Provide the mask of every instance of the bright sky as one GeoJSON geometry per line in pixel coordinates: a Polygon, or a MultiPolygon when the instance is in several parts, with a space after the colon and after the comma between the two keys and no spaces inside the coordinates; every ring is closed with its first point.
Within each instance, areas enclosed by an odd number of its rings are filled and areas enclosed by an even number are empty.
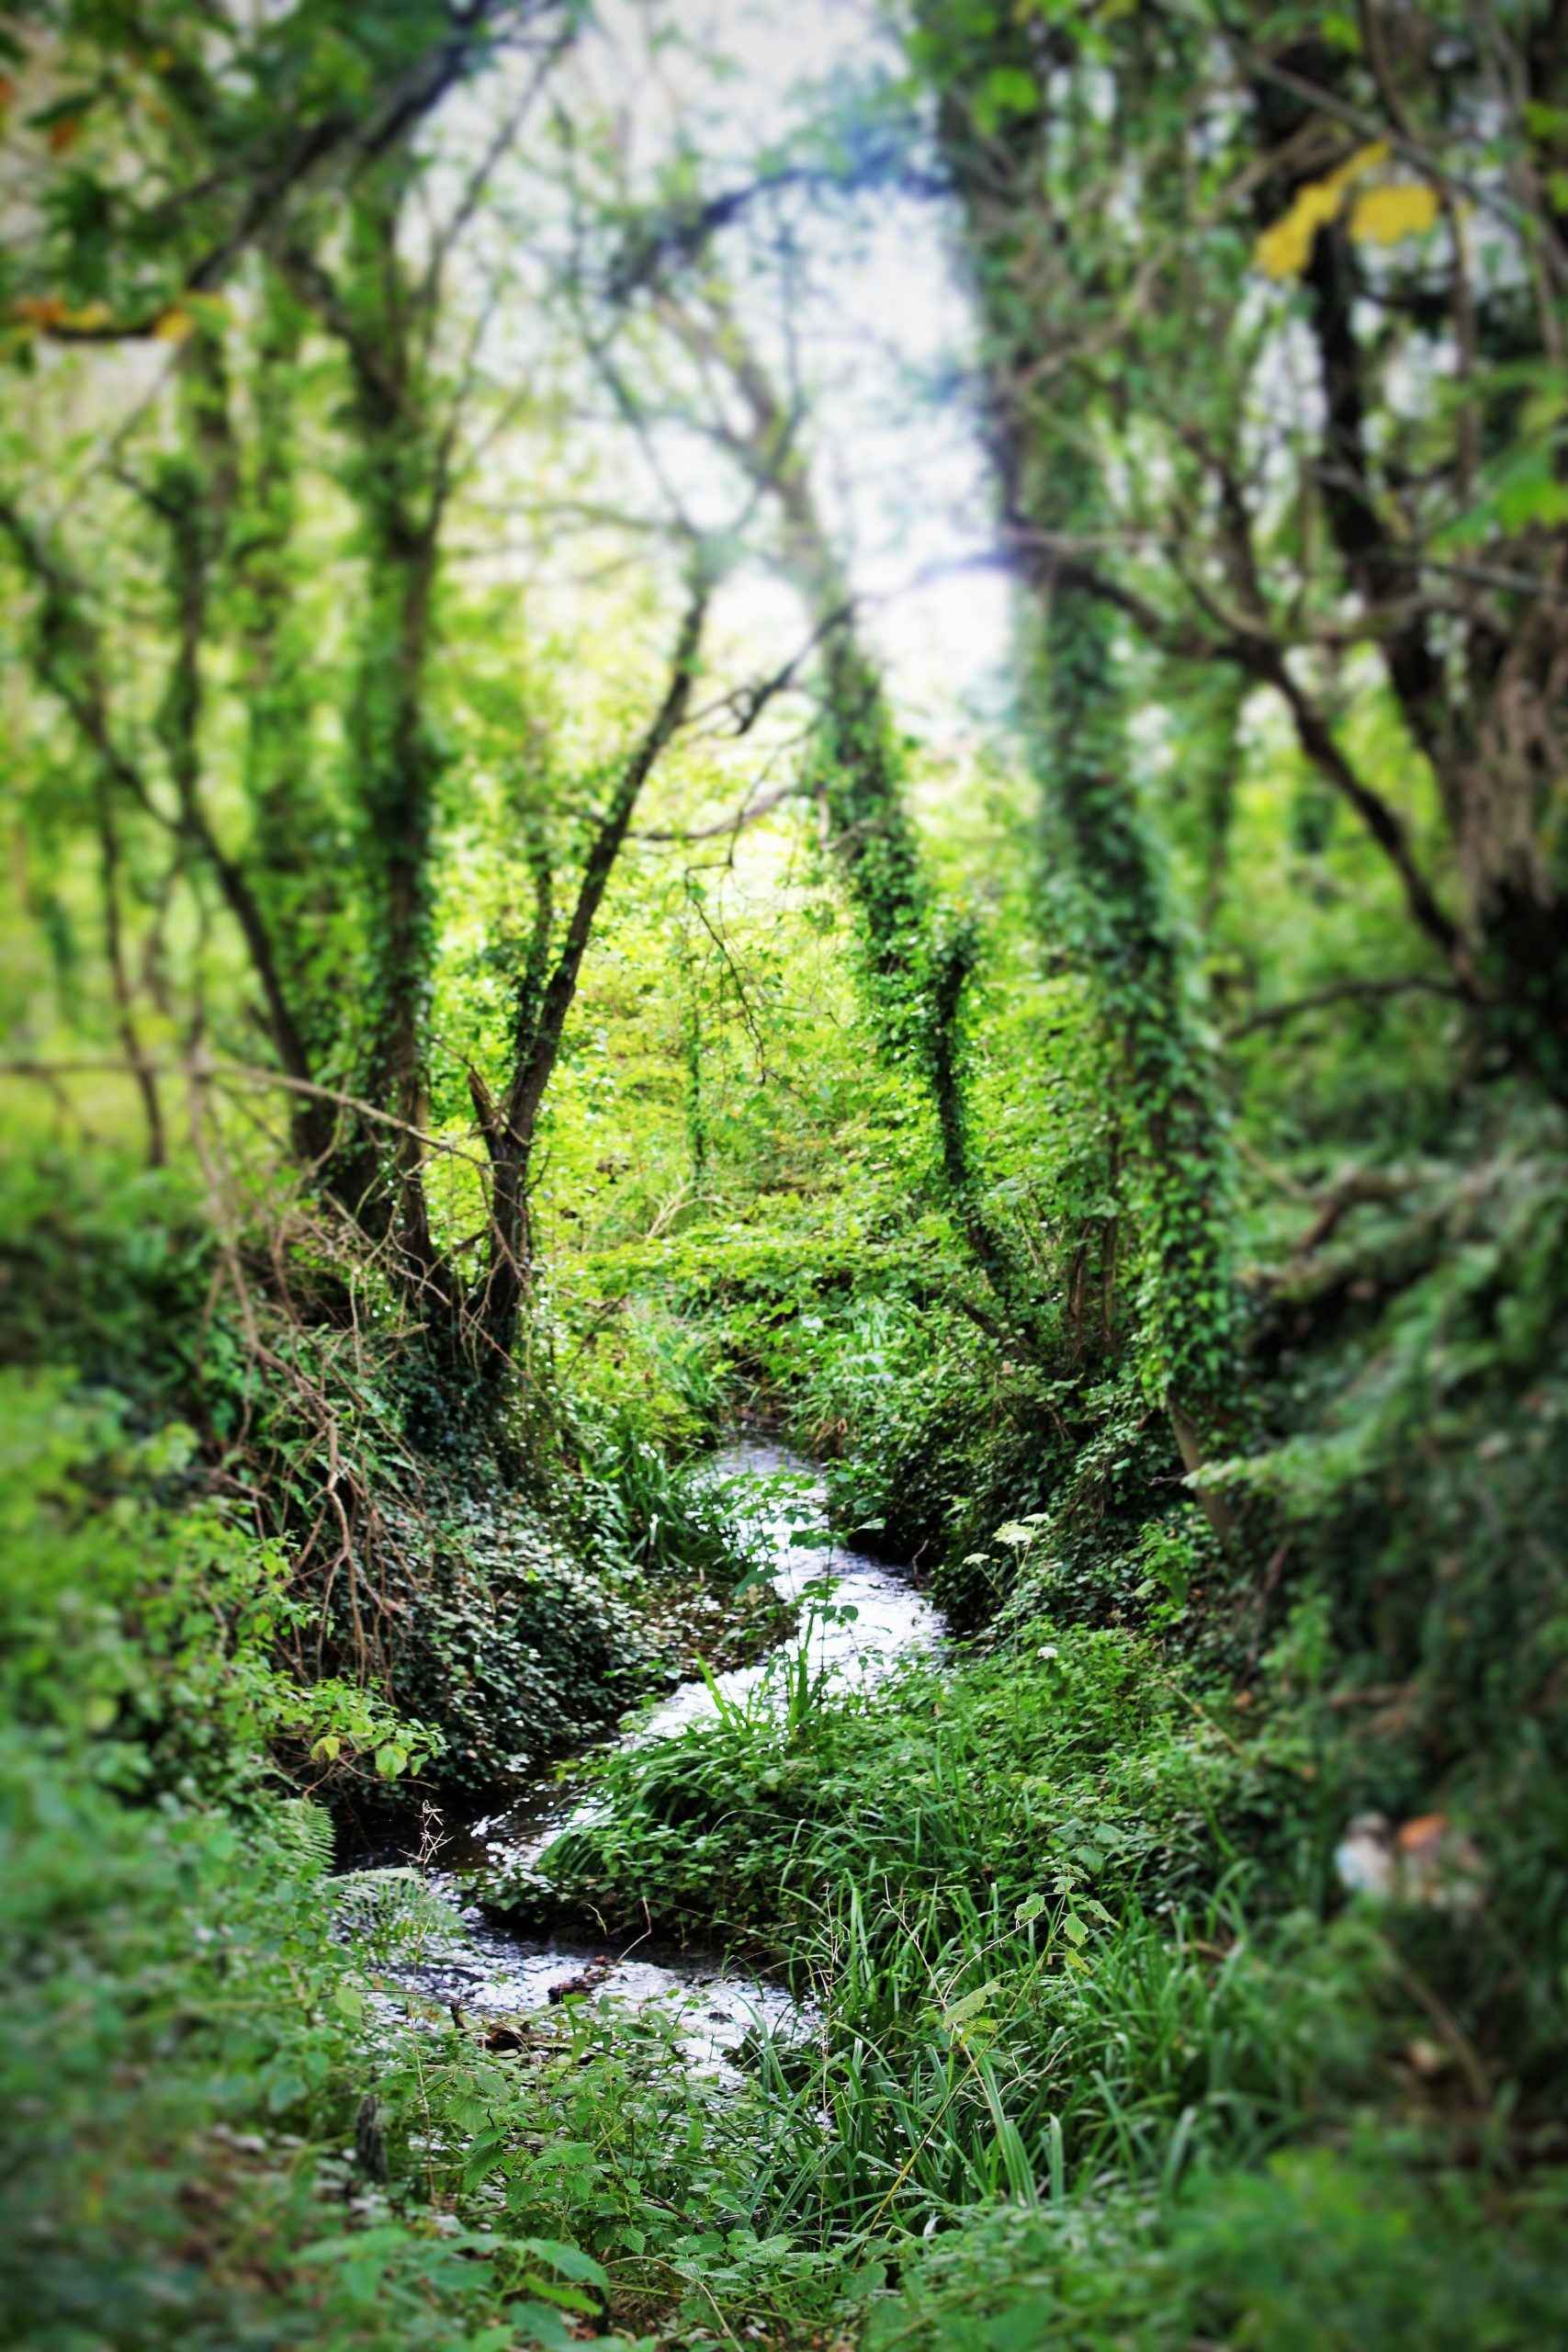
{"type": "MultiPolygon", "coordinates": [[[[853,580],[866,600],[864,625],[883,653],[897,699],[910,720],[936,740],[966,734],[966,712],[998,701],[1009,631],[1009,591],[1001,574],[978,563],[992,542],[989,492],[973,417],[953,383],[967,355],[968,311],[953,266],[941,209],[932,200],[891,194],[865,200],[858,236],[847,237],[841,214],[800,208],[808,293],[794,317],[803,373],[817,393],[811,447],[818,491],[850,555],[853,580]]],[[[867,0],[669,0],[658,14],[682,39],[649,62],[645,33],[654,13],[636,0],[614,0],[604,15],[613,57],[589,62],[595,79],[626,91],[630,151],[652,155],[679,130],[733,174],[718,185],[745,184],[760,153],[801,120],[804,92],[830,79],[861,78],[897,62],[897,51],[867,0]],[[719,77],[705,61],[718,52],[735,70],[719,77]]]]}

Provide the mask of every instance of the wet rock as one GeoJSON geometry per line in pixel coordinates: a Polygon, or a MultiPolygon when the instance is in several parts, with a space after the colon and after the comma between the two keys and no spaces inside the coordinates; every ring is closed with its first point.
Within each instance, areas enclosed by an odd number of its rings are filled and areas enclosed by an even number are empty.
{"type": "Polygon", "coordinates": [[[575,1975],[552,1985],[547,1989],[547,2001],[554,2007],[570,1997],[590,1995],[597,1990],[610,1973],[614,1964],[608,1958],[601,1956],[575,1975]]]}

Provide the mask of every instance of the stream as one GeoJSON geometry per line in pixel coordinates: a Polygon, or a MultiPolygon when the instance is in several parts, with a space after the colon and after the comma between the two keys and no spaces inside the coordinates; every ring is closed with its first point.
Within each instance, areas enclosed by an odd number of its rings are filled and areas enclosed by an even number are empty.
{"type": "MultiPolygon", "coordinates": [[[[426,1951],[419,1963],[394,1970],[402,1985],[479,2024],[518,2016],[580,1991],[639,2007],[655,2002],[671,2006],[674,2035],[693,2064],[727,2072],[727,2060],[752,2030],[784,2028],[799,2010],[784,1988],[733,1966],[721,1951],[675,1948],[646,1936],[621,1949],[590,1940],[581,1927],[543,1938],[509,1929],[467,1891],[466,1873],[489,1869],[525,1870],[585,1805],[570,1774],[552,1766],[508,1794],[502,1808],[466,1823],[444,1822],[427,1880],[461,1920],[462,1940],[426,1951]]],[[[794,1541],[807,1521],[825,1522],[823,1490],[810,1464],[777,1447],[749,1441],[716,1457],[714,1467],[728,1477],[766,1481],[793,1473],[791,1489],[767,1496],[761,1525],[774,1557],[771,1581],[784,1599],[799,1601],[807,1587],[832,1578],[831,1617],[813,1622],[811,1665],[850,1680],[873,1680],[897,1657],[936,1646],[943,1621],[904,1572],[847,1549],[794,1541]]],[[[714,1710],[713,1693],[701,1679],[686,1682],[626,1720],[615,1745],[630,1746],[677,1735],[714,1710]]],[[[795,1652],[795,1636],[758,1663],[716,1676],[716,1689],[738,1702],[755,1690],[780,1652],[795,1652]]]]}

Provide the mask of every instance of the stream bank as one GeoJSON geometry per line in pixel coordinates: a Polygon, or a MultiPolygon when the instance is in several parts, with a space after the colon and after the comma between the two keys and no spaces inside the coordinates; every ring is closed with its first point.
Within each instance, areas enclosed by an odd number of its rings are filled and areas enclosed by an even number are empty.
{"type": "MultiPolygon", "coordinates": [[[[669,2005],[676,2038],[693,2064],[722,2068],[750,2031],[787,2027],[799,2007],[783,1987],[737,1966],[722,1950],[676,1945],[652,1936],[605,1941],[587,1920],[564,1920],[549,1933],[530,1933],[508,1923],[502,1907],[484,1896],[486,1883],[526,1878],[553,1840],[585,1812],[581,1773],[570,1763],[543,1770],[491,1812],[459,1820],[429,1806],[415,1866],[460,1926],[460,1935],[434,1936],[415,1961],[400,1960],[391,1972],[401,1988],[481,2027],[505,2031],[504,2021],[571,1997],[593,1996],[643,2008],[651,2003],[669,2005]]],[[[809,1618],[809,1671],[843,1681],[874,1679],[897,1658],[936,1647],[945,1631],[941,1614],[918,1590],[908,1571],[835,1544],[828,1534],[822,1487],[811,1464],[777,1445],[748,1440],[718,1457],[716,1466],[729,1477],[757,1482],[761,1523],[773,1557],[771,1582],[783,1601],[819,1603],[809,1618]]],[[[799,1645],[792,1639],[755,1663],[685,1682],[628,1718],[613,1747],[675,1737],[725,1703],[744,1706],[799,1645]]],[[[391,1873],[355,1872],[361,1887],[391,1873]]]]}

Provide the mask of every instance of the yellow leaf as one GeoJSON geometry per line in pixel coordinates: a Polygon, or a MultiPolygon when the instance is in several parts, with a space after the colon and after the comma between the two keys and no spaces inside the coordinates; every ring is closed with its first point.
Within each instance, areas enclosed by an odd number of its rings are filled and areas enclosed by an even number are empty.
{"type": "Polygon", "coordinates": [[[1335,220],[1341,210],[1345,192],[1355,181],[1387,161],[1389,151],[1384,142],[1371,142],[1359,148],[1341,165],[1325,179],[1306,184],[1298,192],[1289,212],[1258,239],[1254,251],[1254,263],[1274,279],[1280,280],[1300,275],[1310,260],[1313,245],[1320,230],[1335,220]]]}
{"type": "Polygon", "coordinates": [[[1301,274],[1307,265],[1318,231],[1334,220],[1341,208],[1341,193],[1328,182],[1317,182],[1300,190],[1289,213],[1256,241],[1254,262],[1270,277],[1280,281],[1301,274]]]}
{"type": "Polygon", "coordinates": [[[1412,182],[1369,190],[1357,199],[1349,223],[1349,233],[1355,241],[1392,245],[1406,236],[1424,233],[1434,225],[1440,209],[1437,193],[1427,184],[1412,182]]]}
{"type": "Polygon", "coordinates": [[[152,330],[154,336],[159,339],[174,342],[183,341],[192,333],[195,322],[188,311],[177,306],[166,311],[159,317],[152,330]]]}
{"type": "Polygon", "coordinates": [[[1385,141],[1370,142],[1357,150],[1327,180],[1326,185],[1337,190],[1342,190],[1362,176],[1388,161],[1391,151],[1385,141]]]}

